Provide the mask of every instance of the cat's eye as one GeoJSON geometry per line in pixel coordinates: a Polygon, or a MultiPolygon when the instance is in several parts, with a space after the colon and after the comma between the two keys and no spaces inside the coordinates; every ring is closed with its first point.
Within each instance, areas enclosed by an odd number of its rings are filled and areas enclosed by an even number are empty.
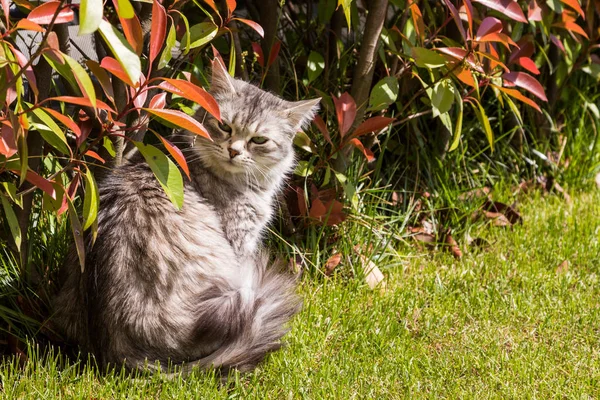
{"type": "Polygon", "coordinates": [[[227,133],[231,133],[232,132],[232,128],[228,124],[221,122],[218,125],[221,130],[227,133]]]}
{"type": "Polygon", "coordinates": [[[256,137],[252,137],[250,141],[256,144],[260,144],[259,145],[266,143],[268,140],[268,138],[259,136],[254,136],[256,137]]]}

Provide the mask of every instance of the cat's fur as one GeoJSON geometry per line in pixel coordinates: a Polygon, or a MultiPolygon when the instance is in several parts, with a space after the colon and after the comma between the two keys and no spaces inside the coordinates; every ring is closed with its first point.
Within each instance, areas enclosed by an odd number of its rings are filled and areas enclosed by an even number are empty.
{"type": "Polygon", "coordinates": [[[261,237],[273,214],[275,197],[294,164],[292,141],[295,132],[313,118],[319,99],[293,103],[285,101],[248,83],[230,78],[220,62],[214,62],[211,92],[220,106],[222,120],[231,126],[232,134],[220,130],[217,119],[202,111],[196,116],[210,132],[214,142],[185,131],[178,139],[186,149],[192,180],[186,182],[183,208],[176,211],[146,163],[128,164],[117,169],[100,185],[100,206],[97,238],[93,246],[88,238],[85,270],[82,274],[73,255],[64,268],[64,283],[54,301],[54,321],[68,338],[95,355],[100,365],[125,363],[129,369],[152,368],[154,363],[184,365],[183,370],[188,373],[192,366],[251,369],[269,352],[278,348],[288,321],[299,310],[299,301],[294,293],[294,278],[267,266],[268,258],[261,249],[261,237]],[[267,143],[259,144],[248,141],[255,136],[267,138],[267,143]]]}

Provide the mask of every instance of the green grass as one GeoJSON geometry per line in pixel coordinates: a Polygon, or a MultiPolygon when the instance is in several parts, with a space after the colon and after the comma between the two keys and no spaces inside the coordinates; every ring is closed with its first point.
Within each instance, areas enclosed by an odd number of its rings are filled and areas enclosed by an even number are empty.
{"type": "Polygon", "coordinates": [[[600,192],[575,194],[572,206],[555,197],[529,199],[521,206],[525,224],[509,229],[483,228],[477,233],[491,243],[488,249],[468,251],[459,262],[446,253],[417,253],[408,249],[388,266],[379,265],[388,277],[386,293],[371,290],[358,279],[305,279],[300,290],[304,300],[304,309],[294,322],[285,349],[272,355],[252,374],[232,376],[229,384],[223,385],[213,373],[200,373],[186,380],[164,381],[159,375],[133,380],[120,374],[99,374],[88,364],[61,366],[56,356],[33,357],[20,369],[15,361],[5,363],[0,370],[3,395],[7,398],[295,398],[319,399],[447,397],[452,398],[596,398],[600,395],[600,192]]]}

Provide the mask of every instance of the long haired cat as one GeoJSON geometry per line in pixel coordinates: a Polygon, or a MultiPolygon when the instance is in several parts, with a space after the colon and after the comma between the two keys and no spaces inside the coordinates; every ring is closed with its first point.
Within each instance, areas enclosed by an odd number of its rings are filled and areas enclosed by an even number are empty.
{"type": "Polygon", "coordinates": [[[311,120],[317,110],[319,99],[296,102],[288,102],[243,81],[231,78],[220,62],[213,62],[211,92],[220,106],[222,123],[201,110],[196,116],[209,131],[213,142],[185,131],[178,140],[185,142],[192,179],[185,184],[183,209],[176,211],[146,163],[128,164],[114,170],[100,186],[100,206],[97,238],[93,246],[88,238],[85,271],[81,272],[73,256],[64,267],[64,283],[54,301],[54,321],[66,337],[94,355],[101,366],[125,364],[129,369],[152,368],[155,363],[183,365],[183,373],[189,372],[193,366],[246,370],[252,369],[267,353],[280,347],[280,340],[287,330],[286,325],[299,308],[299,301],[294,293],[294,278],[267,266],[267,258],[261,248],[261,237],[273,214],[275,198],[294,163],[292,141],[294,134],[311,120]]]}

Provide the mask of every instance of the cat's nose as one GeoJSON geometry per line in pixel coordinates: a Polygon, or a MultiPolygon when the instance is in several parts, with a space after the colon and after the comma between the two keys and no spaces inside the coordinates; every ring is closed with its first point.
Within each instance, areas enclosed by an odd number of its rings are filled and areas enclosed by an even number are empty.
{"type": "Polygon", "coordinates": [[[231,159],[235,158],[236,156],[240,154],[240,152],[230,147],[228,149],[229,155],[231,159]]]}

